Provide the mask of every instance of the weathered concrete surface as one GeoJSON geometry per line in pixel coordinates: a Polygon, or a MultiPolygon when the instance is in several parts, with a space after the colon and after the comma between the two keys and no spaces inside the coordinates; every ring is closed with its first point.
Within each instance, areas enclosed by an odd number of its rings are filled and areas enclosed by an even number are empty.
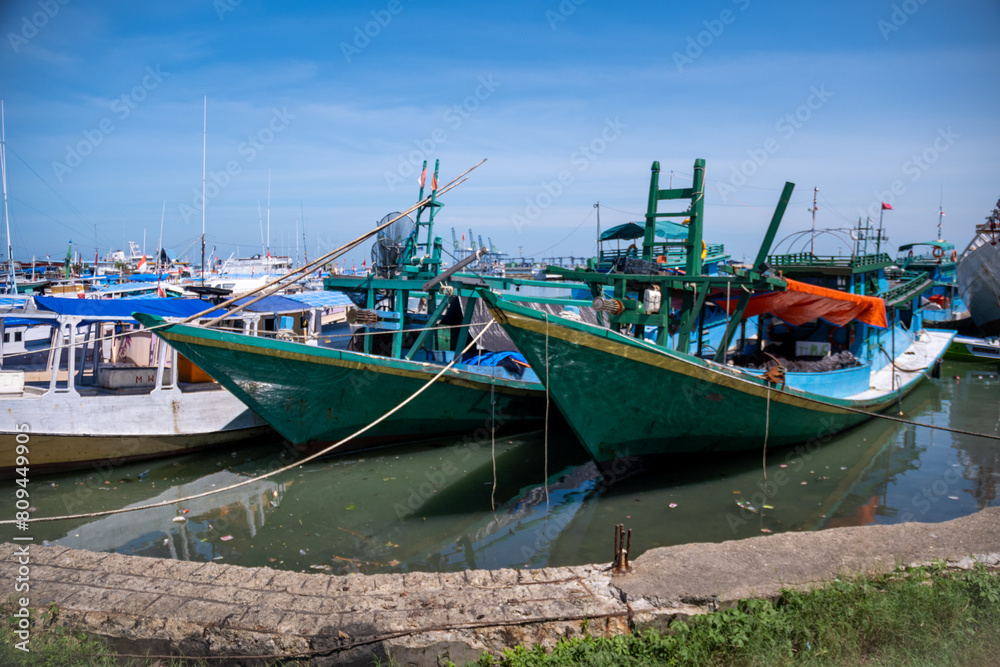
{"type": "MultiPolygon", "coordinates": [[[[553,645],[561,636],[624,634],[634,627],[662,626],[677,616],[703,613],[746,597],[769,597],[788,586],[809,586],[846,572],[883,572],[899,565],[945,560],[961,567],[972,566],[972,557],[996,567],[1000,562],[1000,508],[941,524],[908,524],[775,535],[718,544],[694,544],[652,550],[635,560],[632,573],[611,577],[603,566],[340,577],[206,563],[162,560],[31,545],[31,606],[41,610],[54,601],[62,611],[55,622],[108,639],[119,653],[243,656],[218,664],[266,664],[266,656],[301,655],[313,665],[366,664],[392,656],[399,664],[434,665],[445,656],[458,663],[517,644],[553,645]]],[[[12,583],[18,568],[16,545],[0,544],[0,581],[12,583]]]]}

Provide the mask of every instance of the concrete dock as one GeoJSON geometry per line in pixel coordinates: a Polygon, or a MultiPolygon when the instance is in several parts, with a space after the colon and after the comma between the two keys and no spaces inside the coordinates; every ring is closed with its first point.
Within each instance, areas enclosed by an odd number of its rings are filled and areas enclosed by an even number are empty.
{"type": "MultiPolygon", "coordinates": [[[[782,588],[814,586],[846,572],[881,573],[902,565],[947,561],[951,566],[969,568],[977,561],[1000,569],[1000,507],[948,522],[833,529],[819,532],[778,534],[715,544],[691,544],[650,550],[635,560],[629,573],[612,575],[607,564],[541,569],[333,576],[208,563],[165,560],[75,550],[54,546],[30,545],[30,606],[42,612],[54,602],[60,611],[55,623],[108,640],[117,654],[231,656],[211,664],[259,665],[299,656],[305,665],[386,664],[391,656],[399,665],[437,665],[445,657],[459,664],[519,644],[552,646],[562,637],[620,634],[649,627],[664,627],[674,618],[706,613],[749,597],[774,597],[782,588]]],[[[12,598],[23,545],[0,544],[0,580],[6,585],[5,600],[12,598]]]]}

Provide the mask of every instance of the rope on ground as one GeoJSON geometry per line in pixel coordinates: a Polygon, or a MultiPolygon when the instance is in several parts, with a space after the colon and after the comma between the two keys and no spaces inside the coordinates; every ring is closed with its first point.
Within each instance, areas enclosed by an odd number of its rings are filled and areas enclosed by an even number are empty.
{"type": "MultiPolygon", "coordinates": [[[[71,520],[100,517],[172,505],[205,497],[258,482],[295,468],[324,455],[364,433],[390,417],[415,399],[452,368],[465,352],[471,349],[495,322],[490,320],[484,327],[456,357],[440,370],[434,377],[394,408],[363,428],[335,443],[298,461],[278,469],[229,486],[193,495],[146,505],[72,515],[52,517],[28,518],[26,522],[45,522],[61,520],[71,520]]],[[[0,525],[14,524],[16,520],[2,520],[0,525]]]]}

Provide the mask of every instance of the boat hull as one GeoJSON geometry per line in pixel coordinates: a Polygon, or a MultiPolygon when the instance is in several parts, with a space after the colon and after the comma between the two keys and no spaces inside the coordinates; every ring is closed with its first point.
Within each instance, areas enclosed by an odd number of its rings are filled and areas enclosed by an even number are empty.
{"type": "Polygon", "coordinates": [[[980,234],[973,241],[960,260],[956,271],[959,288],[962,298],[978,328],[981,335],[992,336],[1000,334],[1000,244],[994,246],[984,234],[980,234]]]}
{"type": "Polygon", "coordinates": [[[5,465],[0,468],[0,478],[10,478],[14,472],[18,443],[27,445],[30,470],[34,473],[60,472],[173,455],[240,442],[259,437],[277,438],[271,429],[231,394],[214,385],[189,391],[169,390],[147,393],[95,395],[45,394],[39,395],[30,393],[0,398],[0,459],[5,465]]]}
{"type": "MultiPolygon", "coordinates": [[[[414,394],[439,372],[443,366],[203,329],[184,325],[168,325],[155,332],[224,386],[289,441],[302,448],[312,449],[340,440],[375,422],[414,394]]],[[[339,451],[450,434],[464,434],[487,440],[493,428],[532,425],[544,416],[544,391],[538,383],[491,377],[483,372],[469,372],[453,368],[400,410],[344,445],[339,451]]],[[[157,326],[155,319],[136,314],[148,326],[157,326]]]]}
{"type": "MultiPolygon", "coordinates": [[[[916,369],[897,390],[859,399],[826,399],[806,392],[785,389],[736,370],[679,353],[657,349],[644,342],[585,324],[535,315],[531,311],[486,294],[492,312],[548,387],[552,398],[594,460],[600,464],[623,459],[670,455],[720,453],[762,449],[766,440],[768,448],[804,443],[817,446],[869,418],[848,408],[875,411],[886,409],[909,391],[931,370],[932,364],[916,369]]],[[[937,332],[941,352],[954,334],[937,332]]]]}
{"type": "Polygon", "coordinates": [[[944,357],[951,360],[979,362],[1000,361],[1000,344],[995,340],[989,340],[959,336],[952,341],[944,357]]]}

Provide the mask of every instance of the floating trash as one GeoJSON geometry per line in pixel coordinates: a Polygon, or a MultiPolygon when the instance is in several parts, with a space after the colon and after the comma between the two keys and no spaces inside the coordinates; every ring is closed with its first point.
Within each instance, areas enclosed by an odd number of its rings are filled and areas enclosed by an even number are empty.
{"type": "Polygon", "coordinates": [[[233,539],[234,538],[230,535],[220,537],[221,541],[228,541],[233,539]]]}
{"type": "Polygon", "coordinates": [[[172,519],[173,522],[178,523],[184,523],[188,520],[185,517],[181,516],[177,516],[172,519]]]}
{"type": "Polygon", "coordinates": [[[670,508],[676,508],[678,505],[678,503],[671,503],[667,506],[670,508]]]}

